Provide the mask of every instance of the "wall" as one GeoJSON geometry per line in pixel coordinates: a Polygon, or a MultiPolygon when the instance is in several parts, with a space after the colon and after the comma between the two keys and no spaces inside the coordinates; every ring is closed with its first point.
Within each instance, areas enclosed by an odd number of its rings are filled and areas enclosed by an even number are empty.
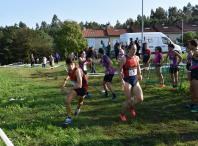
{"type": "Polygon", "coordinates": [[[118,37],[110,37],[111,48],[112,46],[113,48],[116,42],[114,41],[116,40],[120,40],[120,36],[118,37]]]}

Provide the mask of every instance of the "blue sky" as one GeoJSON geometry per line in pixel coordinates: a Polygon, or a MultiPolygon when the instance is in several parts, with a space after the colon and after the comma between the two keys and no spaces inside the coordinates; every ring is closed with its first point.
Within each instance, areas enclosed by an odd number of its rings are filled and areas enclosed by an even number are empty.
{"type": "MultiPolygon", "coordinates": [[[[120,23],[124,23],[128,18],[132,18],[133,20],[137,19],[137,15],[142,13],[142,0],[33,0],[35,1],[29,0],[0,0],[1,7],[0,10],[0,26],[10,26],[20,22],[21,21],[31,28],[35,28],[37,22],[40,25],[42,21],[46,21],[49,25],[51,23],[53,15],[56,14],[61,21],[68,20],[73,20],[79,23],[80,21],[87,22],[94,21],[98,23],[102,23],[105,24],[109,21],[113,27],[119,19],[120,23]]],[[[156,10],[156,8],[161,7],[167,10],[171,6],[175,6],[179,9],[183,9],[183,6],[185,6],[190,2],[193,6],[198,5],[198,0],[165,0],[164,1],[160,0],[144,0],[144,15],[149,16],[152,9],[156,10]]]]}

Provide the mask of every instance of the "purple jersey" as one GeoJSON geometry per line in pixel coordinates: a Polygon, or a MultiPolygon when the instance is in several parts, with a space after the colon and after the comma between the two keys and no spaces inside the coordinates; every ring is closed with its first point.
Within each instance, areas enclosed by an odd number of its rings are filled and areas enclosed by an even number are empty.
{"type": "MultiPolygon", "coordinates": [[[[79,61],[79,66],[83,71],[87,71],[87,62],[81,63],[79,61]]],[[[85,61],[87,59],[83,58],[82,61],[85,61]]]]}
{"type": "MultiPolygon", "coordinates": [[[[104,55],[101,60],[100,62],[102,63],[106,71],[107,69],[108,71],[109,65],[108,61],[110,61],[110,58],[106,55],[104,55]]],[[[109,74],[114,74],[114,71],[113,66],[112,66],[109,72],[109,74]]]]}
{"type": "Polygon", "coordinates": [[[155,54],[154,58],[154,62],[155,64],[160,63],[160,58],[162,57],[162,53],[159,52],[155,54]]]}
{"type": "Polygon", "coordinates": [[[169,52],[169,60],[171,65],[170,68],[178,68],[178,66],[176,66],[178,62],[177,57],[174,56],[174,51],[170,54],[169,52]]]}
{"type": "Polygon", "coordinates": [[[187,63],[191,63],[192,59],[189,57],[189,53],[187,57],[186,60],[187,58],[187,63]]]}

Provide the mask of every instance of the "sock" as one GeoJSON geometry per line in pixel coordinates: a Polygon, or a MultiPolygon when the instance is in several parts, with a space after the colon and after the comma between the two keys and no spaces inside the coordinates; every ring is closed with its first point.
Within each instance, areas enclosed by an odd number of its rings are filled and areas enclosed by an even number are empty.
{"type": "Polygon", "coordinates": [[[105,95],[108,95],[108,91],[105,91],[105,95]]]}
{"type": "Polygon", "coordinates": [[[193,106],[195,105],[191,103],[191,106],[193,106]]]}
{"type": "Polygon", "coordinates": [[[130,105],[130,108],[133,110],[134,109],[132,105],[130,105]]]}
{"type": "Polygon", "coordinates": [[[116,97],[115,93],[112,93],[114,98],[115,97],[116,97]]]}
{"type": "Polygon", "coordinates": [[[122,116],[126,115],[124,114],[126,113],[121,113],[122,116]]]}
{"type": "Polygon", "coordinates": [[[71,119],[71,117],[67,117],[70,119],[71,119]]]}

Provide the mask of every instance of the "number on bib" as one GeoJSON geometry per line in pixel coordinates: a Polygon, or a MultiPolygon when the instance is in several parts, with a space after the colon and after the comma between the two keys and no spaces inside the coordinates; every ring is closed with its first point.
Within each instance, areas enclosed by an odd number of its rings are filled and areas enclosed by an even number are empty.
{"type": "Polygon", "coordinates": [[[71,83],[74,87],[77,83],[77,82],[72,80],[71,79],[71,83]]]}
{"type": "Polygon", "coordinates": [[[137,67],[130,67],[129,70],[129,76],[136,76],[137,74],[137,67]]]}
{"type": "Polygon", "coordinates": [[[83,66],[83,70],[86,71],[87,71],[87,65],[84,64],[83,66]]]}
{"type": "Polygon", "coordinates": [[[173,65],[173,59],[169,59],[171,65],[172,63],[173,65]]]}

